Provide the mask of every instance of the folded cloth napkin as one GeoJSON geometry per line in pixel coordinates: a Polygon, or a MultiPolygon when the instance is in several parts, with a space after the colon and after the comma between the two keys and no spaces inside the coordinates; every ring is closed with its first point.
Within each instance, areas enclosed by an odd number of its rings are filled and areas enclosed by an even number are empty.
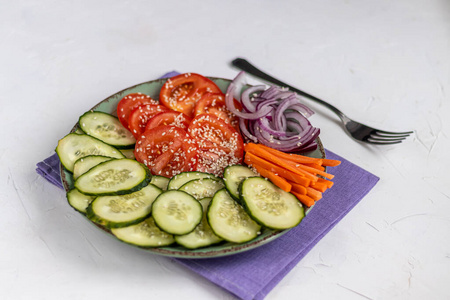
{"type": "MultiPolygon", "coordinates": [[[[322,199],[316,203],[314,207],[298,226],[292,229],[287,233],[274,241],[258,248],[230,256],[204,259],[174,259],[179,263],[242,299],[248,300],[255,299],[263,299],[302,258],[342,219],[378,182],[379,178],[345,159],[326,149],[327,158],[341,160],[340,166],[328,168],[328,172],[335,175],[333,187],[324,192],[322,199]]],[[[37,164],[37,172],[50,182],[63,189],[59,172],[59,157],[55,154],[37,164]]],[[[177,73],[171,72],[162,77],[170,77],[177,73]]]]}

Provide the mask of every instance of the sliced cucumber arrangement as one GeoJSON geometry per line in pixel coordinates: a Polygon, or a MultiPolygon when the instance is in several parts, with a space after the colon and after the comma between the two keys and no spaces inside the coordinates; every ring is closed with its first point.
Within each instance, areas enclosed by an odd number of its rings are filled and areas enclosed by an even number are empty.
{"type": "Polygon", "coordinates": [[[152,217],[150,217],[137,224],[126,227],[120,228],[115,228],[111,229],[112,234],[122,241],[131,244],[142,247],[159,247],[166,246],[170,245],[175,242],[174,237],[166,232],[162,231],[156,226],[154,221],[152,217]]]}
{"type": "Polygon", "coordinates": [[[189,181],[180,187],[178,190],[183,191],[195,197],[195,199],[199,200],[203,198],[213,197],[216,192],[225,186],[222,180],[217,178],[204,178],[202,179],[197,179],[189,181]]]}
{"type": "Polygon", "coordinates": [[[208,209],[209,204],[213,198],[204,198],[199,201],[202,206],[203,210],[203,216],[202,220],[198,226],[191,232],[185,235],[175,236],[175,241],[180,245],[185,247],[189,249],[195,249],[212,245],[223,241],[223,239],[219,237],[214,233],[209,225],[206,214],[208,209]]]}
{"type": "Polygon", "coordinates": [[[133,148],[136,142],[135,138],[130,131],[123,126],[117,118],[107,113],[96,111],[88,111],[79,118],[78,124],[80,129],[88,135],[92,136],[104,142],[117,148],[133,148]]]}
{"type": "Polygon", "coordinates": [[[284,191],[280,189],[271,182],[260,177],[251,177],[246,179],[241,183],[240,192],[241,201],[252,218],[260,224],[265,227],[278,230],[288,229],[297,226],[305,215],[304,209],[301,204],[293,194],[284,191]]]}
{"type": "Polygon", "coordinates": [[[241,182],[245,179],[249,177],[260,176],[253,172],[250,168],[240,165],[233,165],[225,168],[223,178],[227,190],[234,199],[239,201],[240,197],[238,189],[241,182]]]}
{"type": "Polygon", "coordinates": [[[209,206],[207,213],[207,217],[209,224],[216,235],[230,242],[237,243],[241,243],[249,241],[258,236],[261,232],[261,226],[253,220],[250,217],[246,212],[243,207],[238,204],[229,194],[226,189],[222,189],[215,194],[209,206]]]}
{"type": "Polygon", "coordinates": [[[104,162],[97,165],[76,179],[74,185],[81,193],[88,195],[119,195],[131,193],[138,190],[147,185],[151,177],[146,167],[137,161],[123,158],[124,159],[117,159],[104,162]]]}
{"type": "Polygon", "coordinates": [[[73,179],[75,180],[81,175],[85,173],[93,167],[103,162],[113,159],[114,158],[104,156],[96,155],[91,155],[80,158],[74,163],[73,172],[73,179]]]}
{"type": "Polygon", "coordinates": [[[100,155],[115,158],[124,158],[124,156],[119,150],[114,147],[107,144],[93,137],[86,135],[82,134],[70,133],[60,140],[56,148],[56,152],[58,155],[62,164],[69,172],[73,172],[73,167],[75,162],[80,158],[90,155],[100,155]]]}
{"type": "Polygon", "coordinates": [[[72,173],[73,188],[67,192],[68,203],[75,209],[103,228],[109,231],[118,239],[126,243],[142,247],[161,247],[176,244],[187,249],[197,249],[223,242],[234,243],[245,243],[254,239],[267,230],[284,230],[297,226],[305,216],[304,208],[293,194],[285,192],[268,180],[261,177],[251,169],[242,165],[231,165],[225,168],[222,178],[209,173],[193,171],[181,173],[170,178],[151,174],[147,167],[135,160],[134,153],[135,137],[121,123],[116,117],[102,112],[90,111],[80,116],[76,133],[70,133],[59,141],[56,150],[62,164],[66,170],[72,173]]]}
{"type": "Polygon", "coordinates": [[[183,172],[177,175],[176,175],[170,179],[167,189],[170,190],[176,190],[186,183],[192,180],[206,178],[214,178],[219,179],[214,175],[209,173],[199,172],[183,172]]]}
{"type": "Polygon", "coordinates": [[[158,196],[162,193],[161,189],[151,184],[150,184],[140,190],[126,195],[106,196],[99,196],[91,203],[87,209],[87,214],[88,218],[95,222],[103,225],[109,228],[117,228],[132,225],[141,222],[150,215],[152,204],[158,196]]]}
{"type": "Polygon", "coordinates": [[[152,215],[155,221],[156,225],[164,231],[171,234],[178,235],[184,235],[194,230],[197,225],[202,221],[203,211],[201,204],[192,196],[185,192],[176,190],[177,191],[167,191],[158,196],[158,197],[154,202],[152,206],[152,215]]]}

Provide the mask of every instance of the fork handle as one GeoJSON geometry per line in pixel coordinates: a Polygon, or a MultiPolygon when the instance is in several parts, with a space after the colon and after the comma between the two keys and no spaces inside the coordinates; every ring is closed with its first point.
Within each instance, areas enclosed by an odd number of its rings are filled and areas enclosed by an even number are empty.
{"type": "Polygon", "coordinates": [[[242,58],[237,58],[232,61],[232,65],[254,76],[266,81],[277,85],[283,87],[288,87],[292,91],[296,92],[298,94],[316,102],[325,106],[331,110],[338,115],[341,119],[345,118],[344,114],[340,110],[328,103],[316,97],[298,89],[283,82],[275,78],[260,70],[246,60],[242,58]]]}

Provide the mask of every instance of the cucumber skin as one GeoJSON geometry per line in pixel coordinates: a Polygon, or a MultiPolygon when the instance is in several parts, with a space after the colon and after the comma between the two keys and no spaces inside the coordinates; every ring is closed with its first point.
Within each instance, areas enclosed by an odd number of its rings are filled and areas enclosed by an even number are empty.
{"type": "MultiPolygon", "coordinates": [[[[152,210],[151,210],[153,213],[153,206],[154,204],[158,199],[161,196],[165,193],[175,191],[179,192],[184,193],[190,197],[191,197],[197,201],[194,197],[186,192],[182,191],[174,190],[166,190],[168,191],[163,191],[155,200],[152,204],[152,210]]],[[[171,234],[175,236],[177,234],[173,234],[166,231],[158,225],[157,221],[154,218],[155,224],[160,230],[165,232],[169,234],[171,234]]],[[[201,217],[200,220],[196,226],[194,226],[194,228],[190,231],[179,235],[185,235],[190,233],[194,231],[195,229],[200,223],[202,219],[201,217]]],[[[200,206],[201,208],[201,206],[200,202],[198,202],[200,206]]]]}
{"type": "MultiPolygon", "coordinates": [[[[60,153],[59,149],[60,143],[62,140],[72,135],[76,135],[80,136],[81,135],[85,135],[90,138],[94,139],[101,143],[102,143],[108,147],[114,148],[114,149],[118,151],[116,152],[121,154],[116,157],[110,156],[107,157],[117,158],[118,159],[125,158],[125,157],[117,148],[105,143],[102,141],[92,136],[84,134],[73,133],[69,133],[58,141],[58,144],[56,148],[55,147],[55,152],[56,152],[60,160],[61,164],[67,172],[73,173],[73,165],[72,163],[72,168],[69,167],[64,164],[63,159],[61,159],[62,153],[60,153]]],[[[78,159],[81,158],[83,157],[79,157],[78,159]]],[[[73,164],[75,162],[74,160],[73,164]]],[[[106,156],[108,155],[103,155],[106,156]]]]}
{"type": "MultiPolygon", "coordinates": [[[[240,200],[241,204],[250,217],[256,222],[264,228],[280,231],[293,228],[299,225],[305,216],[305,210],[303,206],[301,206],[303,215],[295,225],[291,227],[287,228],[277,228],[272,226],[268,226],[253,214],[252,214],[250,209],[249,209],[245,200],[243,199],[242,194],[242,187],[244,183],[245,180],[240,183],[239,188],[240,200]]],[[[294,197],[295,197],[292,193],[288,193],[294,197]]],[[[254,177],[250,177],[248,178],[252,178],[254,177]]],[[[262,178],[264,177],[260,177],[258,178],[262,178]]]]}
{"type": "MultiPolygon", "coordinates": [[[[234,195],[230,190],[231,189],[229,185],[229,183],[227,183],[227,179],[226,181],[225,178],[223,180],[226,188],[231,197],[235,200],[240,204],[243,204],[241,203],[240,194],[240,185],[239,183],[238,190],[238,196],[234,195]]],[[[224,170],[224,175],[227,171],[227,169],[233,167],[238,166],[247,168],[249,168],[243,165],[229,165],[231,166],[227,166],[224,170]]],[[[245,178],[254,177],[262,177],[257,174],[253,174],[255,175],[247,177],[245,178]]],[[[241,182],[242,183],[243,179],[241,182]]]]}
{"type": "MultiPolygon", "coordinates": [[[[130,189],[122,190],[114,192],[102,193],[90,193],[82,191],[81,189],[76,186],[77,180],[89,172],[89,171],[79,177],[78,178],[74,183],[74,187],[76,188],[82,193],[86,195],[95,196],[106,196],[123,195],[131,193],[138,191],[146,186],[151,183],[150,182],[152,177],[153,176],[148,168],[143,164],[139,162],[138,162],[146,171],[146,175],[144,179],[141,183],[130,189]]],[[[105,163],[107,163],[111,161],[107,161],[102,163],[101,163],[94,167],[95,168],[105,163]]]]}
{"type": "MultiPolygon", "coordinates": [[[[136,219],[132,221],[124,222],[116,222],[108,221],[96,215],[93,210],[92,205],[92,203],[96,200],[94,199],[89,205],[86,209],[86,213],[85,214],[87,218],[96,223],[100,225],[102,225],[108,228],[121,228],[137,224],[144,221],[146,219],[151,215],[151,211],[146,215],[136,219]]],[[[161,194],[163,192],[160,188],[154,185],[154,186],[161,191],[161,194]]],[[[148,183],[150,184],[148,185],[153,185],[153,184],[148,183]]]]}
{"type": "Polygon", "coordinates": [[[140,218],[136,219],[132,221],[126,222],[116,223],[118,222],[111,222],[103,219],[99,217],[94,213],[91,205],[89,205],[86,210],[86,217],[95,223],[103,226],[109,229],[112,228],[120,228],[138,224],[139,223],[143,221],[151,215],[151,213],[140,218]]]}
{"type": "MultiPolygon", "coordinates": [[[[86,211],[79,210],[79,209],[72,205],[69,198],[70,197],[70,193],[75,189],[71,189],[73,190],[69,190],[66,194],[66,197],[67,201],[70,206],[71,207],[76,211],[84,215],[86,215],[86,211]]],[[[96,199],[95,195],[94,197],[91,201],[91,202],[96,199]]]]}
{"type": "MultiPolygon", "coordinates": [[[[91,137],[98,139],[106,144],[111,146],[117,149],[126,150],[135,148],[135,144],[121,145],[115,145],[109,144],[105,142],[99,138],[91,135],[85,131],[83,129],[81,125],[80,126],[80,122],[85,115],[95,112],[95,113],[99,113],[107,115],[118,120],[118,118],[110,114],[104,112],[98,111],[88,111],[79,117],[78,126],[78,128],[76,128],[82,131],[82,133],[83,133],[91,137]]],[[[129,130],[128,129],[124,127],[125,130],[129,130]]]]}
{"type": "Polygon", "coordinates": [[[213,174],[204,172],[196,171],[187,171],[178,174],[170,178],[167,188],[167,190],[177,190],[183,185],[189,182],[190,181],[198,179],[203,179],[207,178],[216,179],[221,179],[213,174]],[[184,176],[185,176],[188,174],[195,174],[197,173],[201,174],[205,177],[201,177],[193,178],[184,182],[183,184],[174,187],[174,183],[177,179],[177,177],[184,176]]]}
{"type": "MultiPolygon", "coordinates": [[[[239,242],[231,241],[230,241],[219,234],[214,230],[212,226],[210,226],[214,234],[223,239],[223,242],[228,242],[236,244],[240,244],[248,242],[256,238],[258,236],[257,235],[248,240],[239,242]]],[[[249,214],[246,208],[237,201],[236,202],[237,204],[241,206],[252,220],[258,225],[260,225],[260,231],[264,228],[260,223],[253,219],[253,216],[249,214]]],[[[212,199],[207,210],[206,215],[208,223],[209,223],[210,216],[209,215],[209,211],[213,203],[212,199]]],[[[233,197],[231,195],[226,188],[224,188],[216,192],[217,193],[224,191],[225,192],[231,197],[229,198],[235,201],[233,197]]]]}

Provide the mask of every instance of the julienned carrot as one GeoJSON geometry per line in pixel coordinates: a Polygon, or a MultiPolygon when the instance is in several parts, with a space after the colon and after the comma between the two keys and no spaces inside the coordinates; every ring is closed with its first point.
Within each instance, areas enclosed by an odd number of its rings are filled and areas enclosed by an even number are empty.
{"type": "Polygon", "coordinates": [[[312,184],[309,186],[323,193],[324,192],[328,189],[327,184],[322,182],[317,182],[312,184]]]}
{"type": "Polygon", "coordinates": [[[341,161],[337,160],[327,159],[322,159],[322,164],[323,166],[327,166],[334,167],[340,165],[341,161]]]}
{"type": "Polygon", "coordinates": [[[289,192],[291,191],[291,184],[290,184],[283,178],[270,171],[267,170],[261,166],[253,163],[252,167],[254,167],[258,172],[261,176],[268,178],[271,182],[284,191],[289,192]]]}
{"type": "Polygon", "coordinates": [[[308,166],[314,168],[318,170],[325,171],[325,167],[324,167],[321,165],[314,163],[305,163],[302,165],[308,166]]]}
{"type": "Polygon", "coordinates": [[[268,161],[270,161],[275,164],[297,174],[302,175],[308,178],[312,181],[317,181],[317,177],[314,175],[310,173],[300,169],[295,166],[295,162],[288,161],[279,157],[273,155],[260,147],[256,146],[257,147],[253,146],[254,144],[248,143],[250,144],[246,144],[244,149],[247,153],[251,153],[259,157],[268,161]]]}
{"type": "Polygon", "coordinates": [[[271,154],[279,157],[285,159],[293,161],[300,163],[316,163],[321,165],[322,164],[321,159],[304,156],[295,154],[291,154],[285,153],[280,151],[261,144],[259,144],[249,143],[245,145],[245,151],[253,152],[252,151],[252,150],[256,150],[258,151],[263,150],[271,154]]]}
{"type": "Polygon", "coordinates": [[[335,183],[331,181],[323,178],[318,178],[318,182],[317,180],[318,183],[322,183],[326,184],[327,188],[331,188],[334,184],[335,183]]]}
{"type": "Polygon", "coordinates": [[[294,192],[291,191],[292,194],[297,197],[298,200],[303,204],[308,207],[311,207],[316,202],[312,198],[306,195],[304,195],[294,192]]]}
{"type": "Polygon", "coordinates": [[[322,197],[322,193],[319,191],[311,187],[306,187],[307,192],[306,195],[310,197],[316,201],[320,200],[322,197]]]}
{"type": "MultiPolygon", "coordinates": [[[[315,168],[289,161],[285,161],[287,162],[285,163],[295,167],[313,174],[316,175],[318,175],[317,174],[329,179],[333,179],[334,177],[334,175],[330,174],[320,170],[316,169],[315,168]]],[[[316,179],[315,181],[317,181],[316,179]]]]}
{"type": "Polygon", "coordinates": [[[287,182],[290,183],[292,187],[291,188],[291,192],[295,192],[300,194],[305,195],[307,194],[307,190],[305,186],[301,185],[300,184],[289,181],[287,182]]]}
{"type": "Polygon", "coordinates": [[[245,163],[249,165],[257,164],[270,171],[292,182],[295,182],[304,186],[309,186],[311,181],[311,180],[297,173],[294,173],[290,171],[272,163],[255,155],[250,152],[246,152],[245,157],[245,163]]]}
{"type": "Polygon", "coordinates": [[[249,143],[245,145],[245,163],[254,167],[259,171],[262,176],[269,178],[273,183],[278,182],[278,185],[282,186],[287,190],[288,184],[291,193],[295,195],[303,204],[309,207],[322,198],[322,193],[335,184],[330,179],[334,179],[334,175],[325,172],[325,167],[339,165],[341,162],[337,160],[313,158],[295,154],[288,154],[260,144],[249,143]]]}
{"type": "Polygon", "coordinates": [[[277,156],[293,161],[306,164],[311,163],[315,163],[319,165],[332,167],[340,165],[341,161],[323,158],[317,158],[309,157],[298,154],[289,153],[285,153],[280,151],[261,144],[248,143],[246,146],[248,147],[252,147],[253,148],[255,146],[265,150],[270,153],[277,156]]]}

